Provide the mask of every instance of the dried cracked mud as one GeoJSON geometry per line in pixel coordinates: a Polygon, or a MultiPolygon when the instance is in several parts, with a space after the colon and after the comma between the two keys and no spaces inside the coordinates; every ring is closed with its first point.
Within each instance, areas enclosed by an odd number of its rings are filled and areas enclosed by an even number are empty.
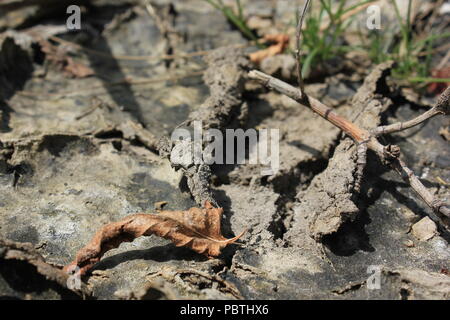
{"type": "MultiPolygon", "coordinates": [[[[249,48],[236,48],[248,42],[218,12],[193,0],[174,1],[154,0],[159,20],[133,1],[118,1],[112,6],[106,1],[93,1],[83,19],[88,27],[77,33],[55,31],[61,38],[113,55],[152,55],[154,59],[141,60],[111,59],[83,49],[76,51],[76,60],[90,67],[96,75],[84,78],[69,77],[44,59],[40,44],[22,30],[46,23],[62,24],[64,16],[39,11],[41,4],[15,8],[16,16],[2,16],[0,44],[0,298],[66,299],[70,298],[129,299],[450,299],[449,232],[439,227],[429,240],[418,239],[411,230],[412,225],[428,215],[434,220],[430,210],[405,183],[370,154],[360,192],[354,192],[356,163],[353,142],[332,125],[288,98],[266,90],[246,78],[247,71],[253,68],[245,55],[249,48]],[[67,276],[61,270],[103,225],[137,212],[155,213],[155,203],[167,201],[166,210],[183,210],[202,203],[206,199],[212,199],[224,209],[222,232],[228,238],[248,229],[240,244],[227,247],[219,258],[209,259],[154,236],[140,238],[109,251],[85,279],[81,291],[67,289],[67,276]],[[208,128],[280,128],[280,170],[273,176],[262,176],[259,165],[173,166],[167,139],[177,125],[201,118],[208,128]],[[171,60],[157,58],[163,55],[226,47],[205,56],[171,60]],[[368,289],[369,267],[380,267],[381,290],[368,289]],[[126,83],[126,78],[156,80],[126,83]]],[[[373,67],[364,82],[353,77],[331,76],[322,83],[307,85],[307,90],[365,128],[415,117],[433,104],[432,100],[410,101],[387,76],[390,63],[373,67]]],[[[437,116],[419,128],[392,135],[389,142],[400,145],[406,161],[426,185],[443,199],[449,196],[448,187],[443,181],[450,181],[450,146],[439,131],[449,125],[447,118],[437,116]]],[[[270,11],[261,13],[261,6],[248,6],[258,15],[269,16],[277,23],[285,17],[285,8],[267,0],[270,11]]]]}

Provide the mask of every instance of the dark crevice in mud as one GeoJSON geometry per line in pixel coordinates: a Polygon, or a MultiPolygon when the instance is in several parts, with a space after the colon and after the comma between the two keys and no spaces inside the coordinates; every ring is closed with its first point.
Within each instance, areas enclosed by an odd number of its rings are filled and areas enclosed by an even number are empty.
{"type": "Polygon", "coordinates": [[[12,158],[15,150],[14,144],[8,145],[5,146],[0,140],[0,174],[12,175],[12,185],[14,188],[18,186],[22,176],[28,175],[29,176],[34,176],[34,170],[32,166],[27,162],[23,161],[17,164],[9,164],[12,158]]]}
{"type": "Polygon", "coordinates": [[[213,186],[218,187],[222,185],[229,185],[231,184],[231,180],[229,174],[230,173],[237,167],[237,165],[229,164],[213,164],[212,166],[211,164],[211,169],[212,173],[211,182],[213,186]]]}
{"type": "Polygon", "coordinates": [[[43,52],[42,47],[39,43],[32,43],[31,46],[33,57],[33,62],[38,65],[43,65],[45,61],[46,57],[46,54],[43,52]]]}
{"type": "Polygon", "coordinates": [[[69,144],[77,141],[81,139],[79,136],[67,135],[60,134],[62,135],[47,135],[43,137],[41,143],[40,142],[37,152],[42,152],[45,148],[48,152],[54,156],[59,157],[63,151],[69,144]]]}
{"type": "Polygon", "coordinates": [[[111,142],[113,146],[116,150],[120,152],[121,150],[122,152],[122,142],[119,140],[114,140],[111,142]]]}
{"type": "Polygon", "coordinates": [[[268,228],[267,229],[269,232],[273,234],[274,238],[275,241],[279,239],[283,239],[285,233],[287,232],[288,228],[286,225],[286,221],[288,217],[291,217],[291,212],[284,207],[280,207],[282,208],[277,209],[277,214],[273,218],[268,228]]]}
{"type": "Polygon", "coordinates": [[[32,176],[34,173],[33,167],[26,163],[20,163],[22,164],[15,165],[8,168],[7,173],[14,175],[13,176],[13,181],[12,186],[16,188],[19,184],[22,176],[32,176]]]}
{"type": "MultiPolygon", "coordinates": [[[[313,178],[318,174],[325,170],[328,164],[329,158],[322,158],[317,160],[305,161],[301,163],[294,169],[290,172],[276,177],[270,181],[268,176],[261,177],[257,183],[262,186],[272,189],[279,197],[275,204],[277,209],[267,230],[274,235],[274,240],[283,239],[285,234],[289,229],[292,221],[292,205],[295,201],[299,188],[303,189],[307,189],[313,178]]],[[[219,184],[230,184],[231,182],[227,174],[225,174],[215,180],[219,180],[219,184]]],[[[250,184],[250,181],[245,182],[241,181],[240,184],[250,184]]],[[[330,151],[331,155],[334,151],[334,144],[330,151]]],[[[231,171],[236,167],[230,165],[229,169],[231,171]]]]}
{"type": "Polygon", "coordinates": [[[374,204],[382,195],[385,190],[383,184],[383,180],[379,177],[385,172],[389,170],[381,164],[376,155],[369,151],[367,157],[367,165],[364,171],[364,175],[361,182],[361,191],[359,194],[353,193],[352,196],[353,201],[358,207],[360,212],[354,220],[348,220],[344,222],[336,232],[323,237],[321,241],[335,256],[350,256],[361,250],[367,252],[373,252],[375,249],[371,246],[369,236],[365,230],[365,226],[371,222],[367,209],[374,204]]]}
{"type": "Polygon", "coordinates": [[[31,77],[34,69],[33,64],[27,52],[15,43],[14,39],[7,37],[3,42],[0,48],[0,118],[0,132],[10,132],[12,129],[9,124],[11,115],[14,111],[7,102],[18,90],[22,90],[26,83],[31,77]]]}
{"type": "MultiPolygon", "coordinates": [[[[315,70],[311,70],[310,74],[307,78],[305,82],[306,85],[310,84],[319,83],[325,83],[327,78],[335,76],[339,74],[351,74],[355,70],[346,70],[342,62],[342,57],[336,57],[322,62],[322,64],[317,66],[315,70]]],[[[294,86],[298,86],[298,80],[290,84],[294,86]]]]}
{"type": "Polygon", "coordinates": [[[322,242],[335,256],[350,256],[359,251],[370,252],[374,252],[375,248],[370,243],[369,236],[365,230],[365,226],[371,222],[371,220],[366,211],[360,213],[358,217],[353,221],[347,221],[342,224],[337,232],[323,237],[322,242]]]}
{"type": "Polygon", "coordinates": [[[232,245],[227,247],[223,249],[221,254],[220,257],[223,262],[223,267],[220,268],[219,272],[223,272],[226,268],[230,269],[232,267],[233,263],[233,259],[235,255],[239,249],[239,246],[235,244],[232,245]]]}
{"type": "MultiPolygon", "coordinates": [[[[222,232],[225,237],[230,238],[236,236],[232,230],[231,218],[235,214],[231,207],[232,200],[223,190],[213,189],[213,196],[220,204],[224,211],[222,218],[221,225],[222,232]]],[[[222,251],[220,258],[224,261],[224,265],[220,271],[223,271],[224,268],[231,268],[233,258],[237,251],[240,247],[236,244],[225,247],[222,251]]]]}
{"type": "MultiPolygon", "coordinates": [[[[276,203],[277,209],[277,215],[273,220],[269,227],[268,231],[274,235],[274,240],[284,239],[284,235],[290,228],[292,221],[292,205],[295,201],[299,191],[299,189],[304,190],[308,189],[314,177],[324,171],[327,167],[330,159],[332,158],[336,148],[340,141],[342,135],[338,135],[331,145],[327,157],[300,163],[292,173],[282,176],[271,181],[272,186],[275,193],[279,194],[279,198],[276,203]],[[299,174],[293,173],[298,172],[299,174]]],[[[285,247],[290,246],[286,242],[283,244],[285,247]]]]}
{"type": "Polygon", "coordinates": [[[122,139],[123,137],[123,132],[119,130],[115,129],[111,129],[113,130],[103,131],[95,133],[94,137],[96,138],[103,139],[122,139]]]}
{"type": "Polygon", "coordinates": [[[117,151],[122,151],[124,144],[122,141],[127,141],[130,145],[143,148],[148,150],[156,154],[160,154],[156,147],[152,147],[147,143],[141,139],[139,135],[135,135],[133,138],[124,136],[124,132],[121,130],[115,128],[113,129],[96,132],[93,136],[97,139],[104,140],[111,143],[117,151]]]}
{"type": "Polygon", "coordinates": [[[13,110],[6,102],[2,101],[1,102],[1,97],[0,99],[0,133],[4,133],[12,131],[12,129],[9,124],[10,122],[11,115],[14,111],[13,110]]]}
{"type": "Polygon", "coordinates": [[[146,149],[155,154],[159,155],[160,153],[158,149],[156,148],[151,147],[147,144],[142,141],[139,137],[135,137],[137,138],[130,140],[130,144],[134,146],[141,147],[146,149]]]}
{"type": "Polygon", "coordinates": [[[242,101],[248,105],[248,116],[246,125],[246,129],[251,128],[255,128],[261,124],[265,120],[270,118],[275,114],[275,110],[268,100],[260,98],[260,94],[267,91],[259,91],[264,89],[256,89],[259,90],[255,92],[251,91],[244,91],[242,95],[242,101]]]}
{"type": "Polygon", "coordinates": [[[210,269],[213,273],[218,274],[219,274],[225,271],[230,268],[231,268],[233,255],[231,258],[226,261],[224,260],[219,260],[219,263],[211,266],[210,269]]]}
{"type": "Polygon", "coordinates": [[[376,88],[374,93],[379,94],[383,97],[388,97],[392,95],[392,90],[386,80],[387,78],[391,73],[391,68],[386,68],[388,69],[384,69],[376,82],[376,88]]]}
{"type": "Polygon", "coordinates": [[[320,159],[302,162],[291,172],[287,174],[279,176],[269,182],[272,185],[273,191],[281,195],[286,196],[291,199],[294,199],[298,192],[297,188],[300,187],[303,189],[307,188],[314,177],[315,176],[325,170],[328,164],[328,159],[322,158],[320,159]]]}
{"type": "MultiPolygon", "coordinates": [[[[274,235],[274,240],[283,239],[285,234],[289,229],[292,218],[292,206],[298,193],[298,188],[306,189],[309,185],[314,177],[315,176],[325,170],[328,164],[328,159],[320,159],[316,160],[303,162],[297,166],[297,169],[293,171],[300,174],[293,173],[287,174],[276,178],[270,182],[271,187],[275,193],[279,194],[279,198],[276,202],[277,209],[274,217],[267,230],[274,235]]],[[[267,181],[264,185],[269,184],[267,181]]]]}
{"type": "Polygon", "coordinates": [[[399,293],[400,293],[401,300],[408,300],[409,296],[411,295],[410,291],[404,288],[401,288],[399,293]]]}
{"type": "Polygon", "coordinates": [[[0,140],[0,160],[7,161],[11,160],[15,150],[14,148],[14,144],[5,143],[0,140]]]}

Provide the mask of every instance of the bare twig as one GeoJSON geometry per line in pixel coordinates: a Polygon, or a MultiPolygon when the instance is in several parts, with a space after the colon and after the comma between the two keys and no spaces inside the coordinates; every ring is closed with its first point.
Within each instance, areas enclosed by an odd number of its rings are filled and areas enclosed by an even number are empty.
{"type": "MultiPolygon", "coordinates": [[[[269,88],[277,91],[297,101],[315,112],[342,130],[351,137],[358,143],[362,143],[370,138],[370,134],[367,130],[361,129],[346,119],[340,116],[333,110],[316,99],[308,96],[304,92],[303,94],[296,88],[278,79],[259,71],[254,70],[249,72],[249,77],[262,83],[269,88]]],[[[382,148],[377,151],[383,152],[382,148]]]]}
{"type": "Polygon", "coordinates": [[[302,93],[304,92],[304,82],[301,71],[301,61],[300,63],[301,55],[301,41],[302,27],[305,15],[309,6],[310,0],[306,0],[306,1],[302,10],[300,14],[298,23],[296,31],[296,52],[295,50],[296,60],[297,75],[299,86],[299,87],[302,93]]]}
{"type": "Polygon", "coordinates": [[[450,115],[449,101],[450,93],[450,87],[448,87],[442,94],[439,98],[438,101],[434,107],[415,118],[405,122],[399,122],[389,125],[377,127],[374,131],[373,134],[377,136],[381,135],[400,131],[411,128],[418,125],[439,114],[450,115]]]}
{"type": "MultiPolygon", "coordinates": [[[[254,70],[249,72],[249,78],[256,80],[269,88],[277,91],[295,100],[301,104],[307,107],[340,129],[354,140],[358,145],[366,144],[368,148],[375,152],[382,161],[398,172],[401,176],[426,203],[433,211],[441,216],[450,217],[450,209],[442,202],[435,198],[433,194],[429,191],[400,158],[400,147],[393,145],[389,145],[385,146],[380,143],[375,136],[368,131],[358,126],[336,113],[330,108],[319,101],[303,93],[299,93],[298,89],[280,80],[259,71],[254,70]]],[[[450,91],[448,88],[440,97],[435,107],[437,113],[449,114],[449,99],[450,91]]],[[[427,115],[419,118],[422,122],[430,118],[429,114],[426,112],[427,115]]],[[[416,118],[411,121],[417,122],[416,118]]],[[[362,147],[359,151],[363,152],[362,147]]],[[[364,161],[363,157],[360,162],[364,161]]]]}
{"type": "Polygon", "coordinates": [[[435,198],[433,194],[425,187],[411,169],[409,169],[406,165],[401,159],[397,158],[390,163],[392,168],[399,173],[403,180],[409,184],[417,193],[429,207],[433,209],[434,212],[439,213],[447,217],[450,217],[450,208],[447,207],[445,203],[435,198]]]}

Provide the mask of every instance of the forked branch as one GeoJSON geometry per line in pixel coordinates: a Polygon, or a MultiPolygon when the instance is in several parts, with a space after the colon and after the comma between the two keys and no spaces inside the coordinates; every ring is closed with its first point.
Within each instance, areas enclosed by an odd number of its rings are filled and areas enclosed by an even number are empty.
{"type": "Polygon", "coordinates": [[[249,78],[258,81],[270,89],[275,90],[295,100],[299,103],[307,107],[340,129],[354,140],[358,147],[357,153],[358,157],[357,164],[357,171],[358,177],[355,190],[359,192],[361,174],[366,163],[365,152],[369,149],[375,152],[382,161],[398,172],[405,182],[409,184],[415,191],[437,215],[441,221],[444,216],[450,219],[450,210],[448,206],[438,199],[427,189],[413,172],[406,165],[400,158],[400,147],[393,145],[384,146],[378,141],[376,137],[385,134],[404,130],[415,126],[439,114],[450,115],[449,101],[450,95],[450,88],[447,88],[439,98],[435,106],[421,115],[409,121],[396,123],[390,125],[378,127],[371,132],[359,127],[352,122],[339,115],[330,108],[316,99],[307,95],[304,90],[304,81],[301,72],[300,51],[301,53],[301,32],[303,21],[311,0],[306,0],[305,4],[299,16],[296,32],[296,58],[297,76],[299,84],[299,89],[292,86],[287,83],[256,70],[250,71],[249,78]]]}
{"type": "Polygon", "coordinates": [[[377,136],[381,135],[400,131],[411,128],[420,124],[437,115],[441,115],[442,114],[446,115],[450,115],[449,99],[450,95],[450,86],[441,94],[435,106],[431,109],[422,114],[415,118],[405,122],[399,122],[389,125],[379,127],[374,130],[373,134],[377,136]]]}
{"type": "MultiPolygon", "coordinates": [[[[392,145],[383,146],[377,139],[375,135],[339,115],[330,108],[314,98],[309,96],[304,92],[299,94],[299,90],[287,83],[259,71],[254,70],[249,72],[249,78],[258,81],[270,89],[277,91],[295,100],[299,103],[307,107],[340,129],[354,140],[358,144],[366,144],[368,149],[374,151],[383,162],[390,165],[415,191],[439,217],[445,216],[450,218],[450,210],[444,203],[439,200],[431,193],[405,164],[400,158],[400,150],[398,146],[392,145]]],[[[439,113],[448,114],[449,104],[449,90],[448,87],[438,100],[433,112],[439,113]]],[[[416,122],[420,119],[420,123],[430,118],[430,111],[425,112],[426,116],[420,116],[412,121],[416,122]]],[[[403,126],[403,130],[411,126],[403,126]]]]}

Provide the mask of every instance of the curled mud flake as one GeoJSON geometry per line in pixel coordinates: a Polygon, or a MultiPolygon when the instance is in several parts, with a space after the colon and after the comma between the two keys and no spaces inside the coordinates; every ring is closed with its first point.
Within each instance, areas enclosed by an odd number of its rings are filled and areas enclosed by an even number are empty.
{"type": "Polygon", "coordinates": [[[78,266],[82,275],[86,273],[93,265],[97,263],[106,252],[117,247],[123,242],[130,242],[141,236],[148,236],[154,234],[160,237],[170,240],[177,246],[184,246],[209,257],[218,256],[223,248],[239,239],[245,231],[239,235],[230,239],[223,237],[221,233],[221,217],[223,212],[223,208],[214,208],[207,200],[203,208],[194,208],[184,211],[161,211],[157,214],[135,214],[125,218],[120,221],[111,223],[104,226],[97,232],[91,241],[77,253],[76,259],[64,268],[65,272],[74,266],[78,266]]]}

